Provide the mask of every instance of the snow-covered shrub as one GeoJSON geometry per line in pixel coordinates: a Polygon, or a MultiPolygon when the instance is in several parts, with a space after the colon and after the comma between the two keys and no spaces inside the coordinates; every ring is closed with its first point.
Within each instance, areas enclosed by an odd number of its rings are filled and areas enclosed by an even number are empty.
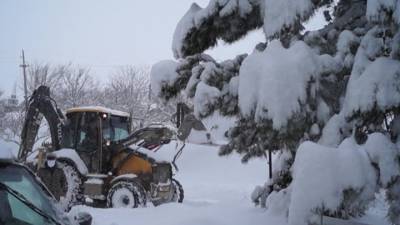
{"type": "Polygon", "coordinates": [[[389,140],[391,139],[381,133],[373,133],[369,135],[366,143],[362,145],[358,145],[352,137],[346,139],[336,148],[327,147],[310,142],[306,142],[302,143],[296,153],[296,157],[292,168],[293,172],[293,181],[290,185],[290,203],[288,211],[289,213],[288,219],[290,224],[306,224],[316,218],[321,214],[344,218],[355,217],[363,215],[369,204],[374,198],[374,194],[379,187],[383,188],[387,188],[387,198],[391,204],[389,215],[388,215],[394,224],[398,224],[397,218],[399,195],[398,189],[400,174],[399,160],[400,152],[398,147],[389,140]]]}
{"type": "Polygon", "coordinates": [[[302,224],[307,225],[312,216],[321,213],[337,216],[344,218],[361,215],[365,211],[368,202],[374,199],[374,195],[376,187],[376,174],[365,151],[355,146],[351,139],[347,139],[337,148],[330,148],[310,142],[305,142],[298,148],[293,168],[293,181],[291,185],[292,189],[288,220],[289,224],[298,225],[302,224]]]}

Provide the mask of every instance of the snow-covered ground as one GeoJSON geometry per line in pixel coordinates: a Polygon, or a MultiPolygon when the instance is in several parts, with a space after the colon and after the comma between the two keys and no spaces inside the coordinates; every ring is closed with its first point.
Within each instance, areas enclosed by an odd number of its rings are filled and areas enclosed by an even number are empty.
{"type": "MultiPolygon", "coordinates": [[[[75,211],[87,211],[94,217],[94,225],[126,225],[131,224],[162,225],[243,225],[247,224],[256,225],[287,225],[285,215],[271,214],[264,209],[257,208],[251,203],[250,195],[255,186],[265,183],[267,176],[267,161],[262,159],[253,160],[246,164],[241,164],[239,155],[233,155],[226,157],[219,157],[217,147],[188,144],[178,162],[179,171],[175,177],[184,185],[185,197],[183,204],[174,203],[161,205],[157,207],[151,206],[135,209],[97,209],[79,205],[71,210],[75,211]]],[[[368,212],[366,216],[358,220],[373,225],[390,225],[382,218],[385,213],[385,204],[381,196],[374,206],[368,212]]],[[[160,154],[173,154],[175,150],[175,143],[158,150],[160,154]]]]}

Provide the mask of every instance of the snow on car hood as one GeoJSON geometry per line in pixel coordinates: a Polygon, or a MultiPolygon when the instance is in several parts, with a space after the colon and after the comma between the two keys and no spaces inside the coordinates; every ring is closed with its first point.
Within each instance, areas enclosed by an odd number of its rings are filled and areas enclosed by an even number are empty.
{"type": "Polygon", "coordinates": [[[2,148],[0,151],[0,160],[15,160],[16,158],[12,151],[8,148],[2,148]]]}

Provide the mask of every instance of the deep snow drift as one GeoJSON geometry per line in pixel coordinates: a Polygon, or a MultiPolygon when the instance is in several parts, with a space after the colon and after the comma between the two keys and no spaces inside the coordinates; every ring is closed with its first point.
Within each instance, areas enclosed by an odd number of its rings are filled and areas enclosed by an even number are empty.
{"type": "MultiPolygon", "coordinates": [[[[173,203],[154,207],[149,204],[148,208],[126,209],[96,209],[84,206],[77,206],[71,210],[75,211],[85,211],[91,213],[94,218],[94,225],[126,225],[130,224],[163,225],[243,225],[247,224],[258,225],[287,225],[287,220],[284,213],[257,208],[251,203],[250,194],[256,185],[264,183],[267,179],[267,161],[263,159],[252,160],[247,164],[241,164],[239,155],[233,155],[226,157],[218,157],[218,147],[188,144],[177,163],[179,170],[175,177],[184,185],[185,197],[183,204],[173,203]]],[[[368,211],[367,215],[359,220],[367,223],[384,225],[388,224],[383,218],[386,212],[386,205],[380,196],[372,209],[368,211]]],[[[158,153],[172,156],[175,151],[175,142],[158,150],[158,153]]]]}

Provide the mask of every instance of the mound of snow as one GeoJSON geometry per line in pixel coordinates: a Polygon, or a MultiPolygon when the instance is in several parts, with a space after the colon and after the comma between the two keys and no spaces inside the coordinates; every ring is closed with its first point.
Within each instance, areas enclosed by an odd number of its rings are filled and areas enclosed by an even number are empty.
{"type": "Polygon", "coordinates": [[[355,190],[363,190],[362,194],[366,201],[374,198],[376,179],[375,171],[370,162],[366,152],[357,147],[350,139],[346,139],[337,149],[326,147],[310,142],[305,142],[298,147],[296,158],[293,167],[293,181],[291,185],[292,190],[289,211],[288,221],[290,225],[307,225],[313,215],[313,210],[323,208],[332,212],[336,211],[340,205],[343,198],[343,191],[351,188],[355,190]]]}
{"type": "Polygon", "coordinates": [[[12,149],[6,148],[2,149],[0,151],[0,160],[14,160],[16,157],[15,156],[11,150],[12,149]]]}
{"type": "Polygon", "coordinates": [[[189,135],[185,141],[189,143],[196,144],[211,144],[211,141],[207,136],[211,135],[206,131],[199,131],[192,129],[189,135]]]}

